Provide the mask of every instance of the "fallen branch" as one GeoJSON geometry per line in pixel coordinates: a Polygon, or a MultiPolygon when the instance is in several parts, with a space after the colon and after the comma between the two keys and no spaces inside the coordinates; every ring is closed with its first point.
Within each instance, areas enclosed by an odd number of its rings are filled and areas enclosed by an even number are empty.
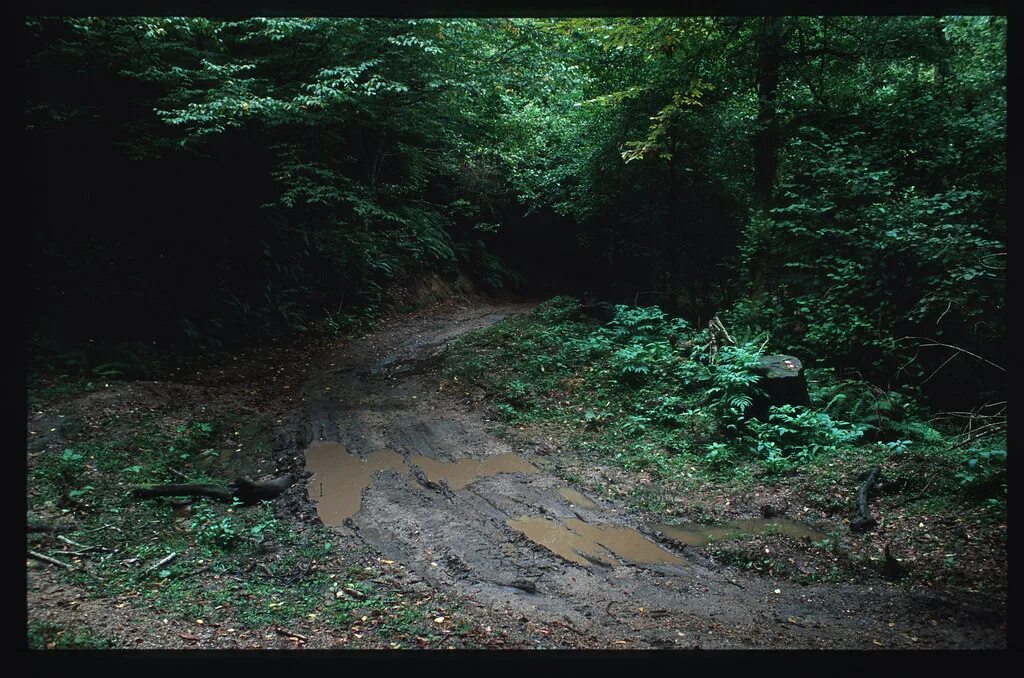
{"type": "Polygon", "coordinates": [[[961,347],[945,343],[939,342],[930,338],[915,336],[908,336],[903,339],[920,339],[933,343],[919,344],[920,347],[945,347],[965,354],[978,359],[1000,370],[1006,372],[1005,368],[981,356],[971,352],[961,347]]]}
{"type": "Polygon", "coordinates": [[[731,344],[736,344],[735,340],[731,337],[726,329],[723,324],[717,316],[714,316],[709,323],[709,327],[716,329],[722,333],[727,342],[731,344]]]}
{"type": "Polygon", "coordinates": [[[167,564],[177,557],[177,552],[172,552],[172,553],[152,565],[143,572],[146,573],[159,568],[167,564]]]}
{"type": "Polygon", "coordinates": [[[72,555],[80,558],[88,556],[88,552],[86,551],[67,550],[63,550],[58,552],[60,554],[72,555]]]}
{"type": "Polygon", "coordinates": [[[62,535],[58,535],[57,538],[62,541],[68,544],[76,547],[81,548],[87,551],[92,550],[109,550],[102,547],[93,545],[92,546],[83,544],[79,542],[73,540],[62,535]]]}
{"type": "Polygon", "coordinates": [[[124,533],[121,529],[111,524],[105,524],[99,527],[83,531],[83,533],[90,533],[95,532],[106,529],[112,529],[118,532],[124,533]]]}
{"type": "Polygon", "coordinates": [[[65,568],[69,570],[73,570],[74,566],[55,559],[40,553],[30,550],[28,552],[29,557],[44,562],[65,568]]]}
{"type": "Polygon", "coordinates": [[[877,524],[877,520],[871,516],[868,505],[868,493],[872,486],[879,481],[881,474],[880,467],[877,466],[872,468],[864,482],[859,489],[857,494],[860,517],[851,523],[850,527],[851,531],[858,532],[865,531],[877,524]]]}
{"type": "Polygon", "coordinates": [[[970,431],[962,437],[960,441],[952,446],[951,449],[957,449],[983,438],[1000,433],[1006,428],[1006,421],[1004,420],[986,424],[970,431]]]}
{"type": "Polygon", "coordinates": [[[569,622],[567,617],[564,614],[562,618],[567,620],[563,622],[559,620],[552,620],[550,623],[559,625],[567,629],[580,636],[585,637],[587,636],[587,634],[577,629],[569,622]]]}
{"type": "Polygon", "coordinates": [[[263,483],[255,482],[245,478],[238,478],[228,487],[219,485],[195,483],[150,485],[136,487],[132,489],[133,497],[140,499],[169,496],[203,496],[230,503],[237,499],[244,504],[253,504],[260,501],[274,499],[295,482],[294,476],[288,474],[263,483]]]}
{"type": "Polygon", "coordinates": [[[192,483],[193,484],[169,484],[144,486],[133,488],[132,493],[135,498],[144,499],[167,496],[204,496],[228,503],[233,502],[234,494],[229,488],[217,485],[192,483]]]}

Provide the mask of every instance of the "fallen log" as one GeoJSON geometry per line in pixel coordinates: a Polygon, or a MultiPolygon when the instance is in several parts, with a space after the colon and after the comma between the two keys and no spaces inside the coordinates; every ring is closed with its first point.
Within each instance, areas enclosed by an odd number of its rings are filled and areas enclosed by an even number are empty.
{"type": "Polygon", "coordinates": [[[858,505],[860,517],[853,521],[850,526],[851,531],[858,532],[862,532],[867,530],[877,524],[877,520],[871,516],[868,505],[868,494],[872,486],[879,481],[881,474],[880,467],[877,466],[872,468],[864,482],[858,490],[858,505]]]}
{"type": "Polygon", "coordinates": [[[239,477],[229,486],[198,483],[168,484],[139,486],[132,489],[133,496],[138,499],[145,499],[168,496],[203,496],[227,503],[231,503],[236,499],[245,504],[254,504],[260,501],[274,499],[295,482],[295,476],[288,474],[262,483],[239,477]]]}

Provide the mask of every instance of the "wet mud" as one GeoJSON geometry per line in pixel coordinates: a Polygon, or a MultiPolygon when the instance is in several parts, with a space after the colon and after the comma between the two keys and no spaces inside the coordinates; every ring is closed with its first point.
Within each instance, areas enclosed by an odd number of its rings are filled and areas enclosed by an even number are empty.
{"type": "Polygon", "coordinates": [[[622,560],[640,564],[684,564],[683,560],[650,541],[637,531],[630,528],[610,525],[593,525],[578,519],[566,519],[564,523],[540,517],[524,517],[506,521],[510,527],[522,532],[532,541],[550,550],[564,559],[586,566],[590,563],[597,562],[608,565],[614,565],[612,554],[622,560]]]}
{"type": "Polygon", "coordinates": [[[331,355],[302,389],[306,409],[297,438],[309,445],[307,493],[326,523],[407,569],[426,584],[462,601],[467,611],[477,610],[489,620],[498,615],[572,629],[578,647],[824,648],[926,647],[963,648],[1005,647],[1005,631],[985,600],[952,599],[928,592],[911,592],[892,586],[822,583],[797,586],[714,563],[699,546],[703,541],[760,529],[799,533],[798,527],[780,519],[709,527],[646,526],[619,503],[603,499],[598,503],[568,487],[530,449],[515,449],[470,397],[444,385],[437,368],[446,345],[456,337],[532,307],[522,304],[502,306],[479,305],[392,325],[331,355]],[[331,492],[325,478],[344,470],[343,492],[331,492]]]}
{"type": "Polygon", "coordinates": [[[393,450],[385,449],[371,453],[364,459],[350,453],[345,445],[336,442],[316,441],[305,452],[307,469],[314,472],[308,482],[307,491],[310,498],[317,503],[317,512],[324,525],[339,526],[360,509],[363,491],[371,483],[376,472],[384,470],[408,472],[402,456],[393,450]]]}
{"type": "Polygon", "coordinates": [[[559,494],[572,505],[575,505],[584,508],[596,508],[596,504],[584,495],[576,490],[568,487],[559,488],[559,494]]]}
{"type": "Polygon", "coordinates": [[[714,542],[749,535],[782,534],[799,539],[810,541],[819,541],[825,538],[824,534],[804,524],[788,519],[775,518],[769,519],[752,518],[732,521],[720,524],[698,525],[699,524],[679,525],[658,524],[653,528],[686,545],[701,546],[714,542]]]}

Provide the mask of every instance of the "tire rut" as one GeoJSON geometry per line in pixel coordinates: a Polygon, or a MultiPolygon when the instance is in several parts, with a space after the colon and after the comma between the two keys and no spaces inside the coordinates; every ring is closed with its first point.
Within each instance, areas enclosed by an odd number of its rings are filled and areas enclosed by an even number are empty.
{"type": "Polygon", "coordinates": [[[412,465],[413,454],[444,462],[514,453],[509,443],[494,434],[483,413],[470,411],[451,394],[439,392],[435,370],[447,345],[456,337],[532,307],[522,304],[460,309],[443,316],[396,323],[346,347],[330,361],[343,367],[315,372],[304,389],[308,417],[307,440],[332,440],[346,445],[350,453],[362,455],[385,448],[400,452],[410,472],[381,471],[364,491],[360,511],[346,523],[365,542],[387,558],[399,562],[423,580],[478,607],[553,625],[567,624],[591,646],[621,647],[625,635],[634,646],[679,646],[680,642],[706,647],[870,647],[883,633],[888,647],[1004,647],[1005,635],[995,623],[976,619],[970,630],[930,626],[922,614],[907,614],[909,609],[943,607],[938,601],[895,590],[849,585],[787,586],[785,591],[759,576],[724,572],[690,549],[652,535],[615,502],[603,501],[591,508],[571,507],[558,491],[565,483],[539,468],[535,473],[503,473],[481,477],[455,491],[412,465]],[[584,554],[586,565],[565,559],[509,526],[507,520],[525,516],[541,517],[560,523],[574,519],[586,524],[639,528],[647,540],[679,558],[677,564],[640,564],[613,557],[608,564],[584,554]],[[913,631],[915,641],[893,636],[885,624],[896,615],[913,631]]]}

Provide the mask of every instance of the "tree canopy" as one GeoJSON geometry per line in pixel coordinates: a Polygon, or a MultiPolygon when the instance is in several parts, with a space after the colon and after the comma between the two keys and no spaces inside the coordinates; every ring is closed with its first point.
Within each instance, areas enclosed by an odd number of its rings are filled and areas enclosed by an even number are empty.
{"type": "Polygon", "coordinates": [[[750,333],[766,331],[778,345],[887,385],[926,386],[937,399],[989,398],[1001,392],[1005,349],[1006,161],[1006,18],[985,16],[412,19],[111,17],[29,18],[25,123],[36,218],[30,267],[41,329],[66,340],[187,337],[200,342],[248,341],[297,331],[386,302],[388,286],[430,272],[468,275],[484,289],[597,294],[615,302],[655,304],[698,323],[717,313],[750,333]]]}

